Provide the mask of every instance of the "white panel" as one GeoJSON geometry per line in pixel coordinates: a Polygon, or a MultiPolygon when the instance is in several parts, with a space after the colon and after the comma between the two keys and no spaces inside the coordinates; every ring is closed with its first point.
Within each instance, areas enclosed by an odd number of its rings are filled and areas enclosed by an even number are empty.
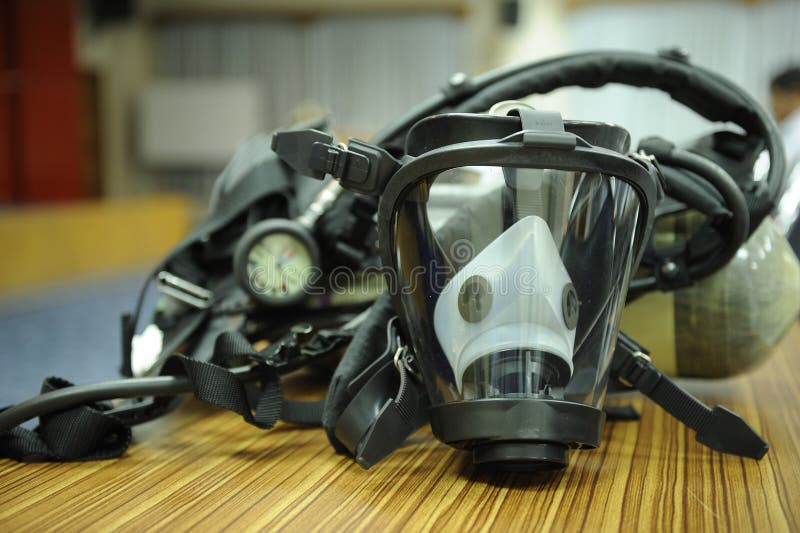
{"type": "MultiPolygon", "coordinates": [[[[158,25],[155,53],[158,75],[163,79],[181,81],[186,88],[210,80],[250,80],[257,85],[261,129],[267,131],[290,125],[295,119],[293,110],[323,108],[333,112],[336,128],[343,133],[368,137],[396,116],[439,89],[453,72],[467,67],[466,30],[460,18],[442,13],[416,15],[379,15],[319,16],[309,22],[287,19],[245,18],[197,21],[172,20],[158,25]]],[[[162,175],[162,185],[170,189],[190,190],[201,196],[215,175],[233,153],[232,147],[213,168],[198,169],[197,160],[186,160],[162,175]]],[[[142,144],[148,144],[148,157],[159,150],[158,141],[147,139],[143,132],[142,144]]],[[[210,152],[200,150],[193,153],[193,158],[210,152]]],[[[215,105],[240,105],[229,100],[215,105]]],[[[177,165],[178,159],[172,158],[170,165],[177,165]]]]}
{"type": "Polygon", "coordinates": [[[452,73],[466,68],[467,60],[465,30],[461,20],[446,14],[395,16],[347,16],[323,18],[309,27],[306,33],[306,53],[303,61],[306,68],[307,94],[333,111],[337,126],[345,131],[363,134],[375,131],[412,106],[433,94],[443,86],[452,73]]]}
{"type": "Polygon", "coordinates": [[[262,130],[262,124],[259,101],[260,93],[257,84],[251,81],[207,80],[177,81],[156,81],[149,85],[143,93],[139,103],[138,126],[139,155],[143,163],[150,166],[163,167],[222,167],[230,158],[239,142],[262,130]]]}

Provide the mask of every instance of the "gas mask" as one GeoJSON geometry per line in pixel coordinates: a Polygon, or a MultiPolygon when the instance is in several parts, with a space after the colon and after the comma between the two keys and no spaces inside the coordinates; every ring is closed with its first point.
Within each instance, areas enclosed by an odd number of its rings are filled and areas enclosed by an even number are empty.
{"type": "MultiPolygon", "coordinates": [[[[434,433],[445,443],[472,450],[474,462],[505,468],[548,468],[566,466],[569,449],[597,447],[604,418],[601,409],[627,281],[637,261],[659,190],[657,171],[646,161],[626,157],[628,137],[624,130],[611,125],[561,121],[559,115],[516,107],[517,117],[472,116],[463,120],[508,125],[508,134],[496,140],[475,141],[502,153],[458,167],[427,171],[395,197],[394,230],[391,258],[384,254],[384,264],[393,266],[398,277],[398,301],[430,398],[429,416],[434,433]],[[438,231],[430,227],[426,197],[465,171],[495,175],[496,186],[484,196],[454,210],[438,231]]],[[[409,133],[409,146],[445,125],[458,130],[460,116],[427,118],[409,133]]],[[[453,146],[438,148],[418,157],[447,157],[441,154],[471,150],[453,146]]]]}
{"type": "MultiPolygon", "coordinates": [[[[434,116],[420,121],[409,131],[403,162],[359,142],[337,153],[335,164],[352,171],[357,183],[384,182],[378,217],[383,262],[394,304],[427,395],[431,427],[438,438],[451,445],[472,450],[476,462],[508,468],[548,468],[565,466],[569,449],[598,447],[604,416],[601,410],[628,280],[641,255],[661,188],[657,169],[646,157],[625,155],[630,140],[626,130],[613,125],[562,120],[559,114],[518,106],[507,117],[482,114],[434,116]],[[481,197],[444,213],[428,210],[428,200],[437,190],[478,177],[492,184],[481,197]],[[463,138],[442,145],[440,131],[458,132],[463,138]],[[384,175],[357,176],[366,167],[386,170],[384,175]],[[361,166],[361,155],[375,159],[361,166]]],[[[304,135],[310,136],[301,144],[311,149],[299,158],[315,162],[315,149],[334,162],[329,143],[309,131],[276,133],[274,147],[281,156],[304,135]]]]}

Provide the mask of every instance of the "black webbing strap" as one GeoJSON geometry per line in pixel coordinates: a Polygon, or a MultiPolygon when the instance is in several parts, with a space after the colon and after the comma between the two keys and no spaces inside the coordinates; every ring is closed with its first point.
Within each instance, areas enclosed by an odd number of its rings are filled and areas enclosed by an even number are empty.
{"type": "Polygon", "coordinates": [[[251,404],[245,384],[226,368],[210,363],[192,359],[182,356],[172,356],[165,365],[164,373],[174,375],[185,375],[192,383],[195,397],[212,405],[226,409],[240,414],[246,422],[263,429],[269,429],[279,420],[299,424],[320,426],[325,401],[289,401],[283,399],[280,377],[276,369],[270,366],[262,364],[260,355],[243,335],[237,332],[228,332],[220,335],[217,340],[214,352],[214,360],[247,359],[259,362],[262,368],[261,393],[254,408],[251,404]]]}
{"type": "MultiPolygon", "coordinates": [[[[240,414],[246,422],[263,429],[270,429],[279,419],[289,422],[308,425],[321,425],[324,402],[297,402],[283,400],[279,374],[276,369],[259,361],[259,355],[240,333],[225,333],[220,336],[214,349],[219,361],[238,357],[257,361],[259,388],[254,395],[247,384],[228,368],[178,355],[171,356],[164,365],[162,374],[185,376],[191,384],[192,391],[197,398],[210,404],[240,414]]],[[[17,427],[0,434],[0,456],[26,462],[57,461],[82,461],[107,459],[121,456],[130,444],[132,436],[130,425],[153,418],[148,410],[123,420],[113,414],[111,403],[97,402],[42,416],[38,427],[33,430],[17,427]]],[[[73,385],[61,378],[47,378],[42,387],[43,393],[73,385]]],[[[150,404],[162,414],[166,411],[161,408],[162,402],[150,404]]]]}
{"type": "Polygon", "coordinates": [[[275,370],[264,366],[261,380],[262,392],[254,408],[250,402],[245,384],[229,370],[220,366],[178,355],[169,358],[164,367],[164,373],[174,375],[184,375],[190,380],[195,397],[212,405],[240,414],[244,420],[250,424],[263,429],[271,429],[280,417],[282,408],[282,396],[280,379],[275,370]]]}
{"type": "MultiPolygon", "coordinates": [[[[127,449],[132,437],[130,427],[103,412],[111,409],[111,405],[103,401],[69,409],[41,417],[39,426],[34,430],[18,427],[0,434],[0,456],[26,462],[61,461],[82,461],[108,459],[120,456],[127,449]]],[[[42,393],[72,386],[72,383],[57,377],[50,377],[44,380],[41,389],[42,393]]]]}
{"type": "Polygon", "coordinates": [[[640,391],[678,420],[696,432],[696,440],[702,444],[717,451],[757,459],[763,458],[769,448],[768,444],[737,414],[720,405],[710,408],[679,386],[655,367],[648,356],[645,349],[621,332],[620,333],[611,366],[611,377],[618,379],[624,384],[640,391]]]}
{"type": "MultiPolygon", "coordinates": [[[[297,424],[317,426],[322,426],[322,415],[325,403],[323,400],[317,401],[295,401],[283,399],[280,387],[280,381],[277,371],[270,366],[261,364],[263,367],[270,370],[270,381],[264,384],[264,395],[268,392],[269,387],[275,380],[279,399],[278,405],[279,409],[278,416],[283,421],[297,424]]],[[[218,361],[228,361],[245,359],[261,363],[265,360],[252,346],[248,340],[239,332],[226,332],[218,336],[215,346],[213,360],[218,361]]],[[[223,367],[207,363],[203,364],[219,369],[223,367]]],[[[197,360],[187,359],[193,363],[201,363],[197,360]]],[[[238,381],[234,375],[228,372],[230,376],[238,381]]],[[[195,395],[204,401],[208,401],[198,396],[196,390],[195,395]]],[[[208,402],[214,405],[219,405],[212,401],[208,402]]]]}
{"type": "Polygon", "coordinates": [[[282,421],[295,424],[311,426],[321,426],[323,413],[325,406],[325,400],[313,401],[296,401],[283,399],[282,408],[280,417],[282,421]]]}

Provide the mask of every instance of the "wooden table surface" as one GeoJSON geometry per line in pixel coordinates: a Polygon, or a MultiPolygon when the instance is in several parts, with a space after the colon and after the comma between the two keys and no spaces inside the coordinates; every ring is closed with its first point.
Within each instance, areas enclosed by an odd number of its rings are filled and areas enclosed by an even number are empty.
{"type": "Polygon", "coordinates": [[[370,471],[364,471],[349,458],[334,454],[321,430],[300,429],[284,424],[266,433],[244,424],[238,416],[191,401],[173,414],[135,429],[136,442],[122,459],[85,463],[53,464],[21,464],[8,460],[0,460],[0,531],[57,529],[62,530],[244,530],[465,530],[671,530],[800,531],[800,326],[795,326],[776,354],[762,367],[744,377],[714,382],[686,382],[687,387],[710,403],[721,403],[741,413],[772,445],[764,459],[757,461],[714,453],[695,442],[693,433],[640,397],[633,401],[643,414],[642,421],[607,423],[600,449],[573,453],[570,465],[565,471],[540,475],[484,472],[472,466],[468,454],[441,445],[426,428],[412,437],[408,444],[370,471]]]}

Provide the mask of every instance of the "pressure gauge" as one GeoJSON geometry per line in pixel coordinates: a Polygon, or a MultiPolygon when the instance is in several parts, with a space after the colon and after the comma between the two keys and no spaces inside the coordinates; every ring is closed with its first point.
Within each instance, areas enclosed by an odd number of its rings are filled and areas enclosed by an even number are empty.
{"type": "Polygon", "coordinates": [[[234,253],[234,267],[237,279],[241,287],[255,299],[271,306],[284,306],[300,302],[308,293],[308,289],[319,266],[319,249],[309,229],[298,221],[284,219],[270,219],[259,223],[248,229],[241,238],[234,253]]]}

